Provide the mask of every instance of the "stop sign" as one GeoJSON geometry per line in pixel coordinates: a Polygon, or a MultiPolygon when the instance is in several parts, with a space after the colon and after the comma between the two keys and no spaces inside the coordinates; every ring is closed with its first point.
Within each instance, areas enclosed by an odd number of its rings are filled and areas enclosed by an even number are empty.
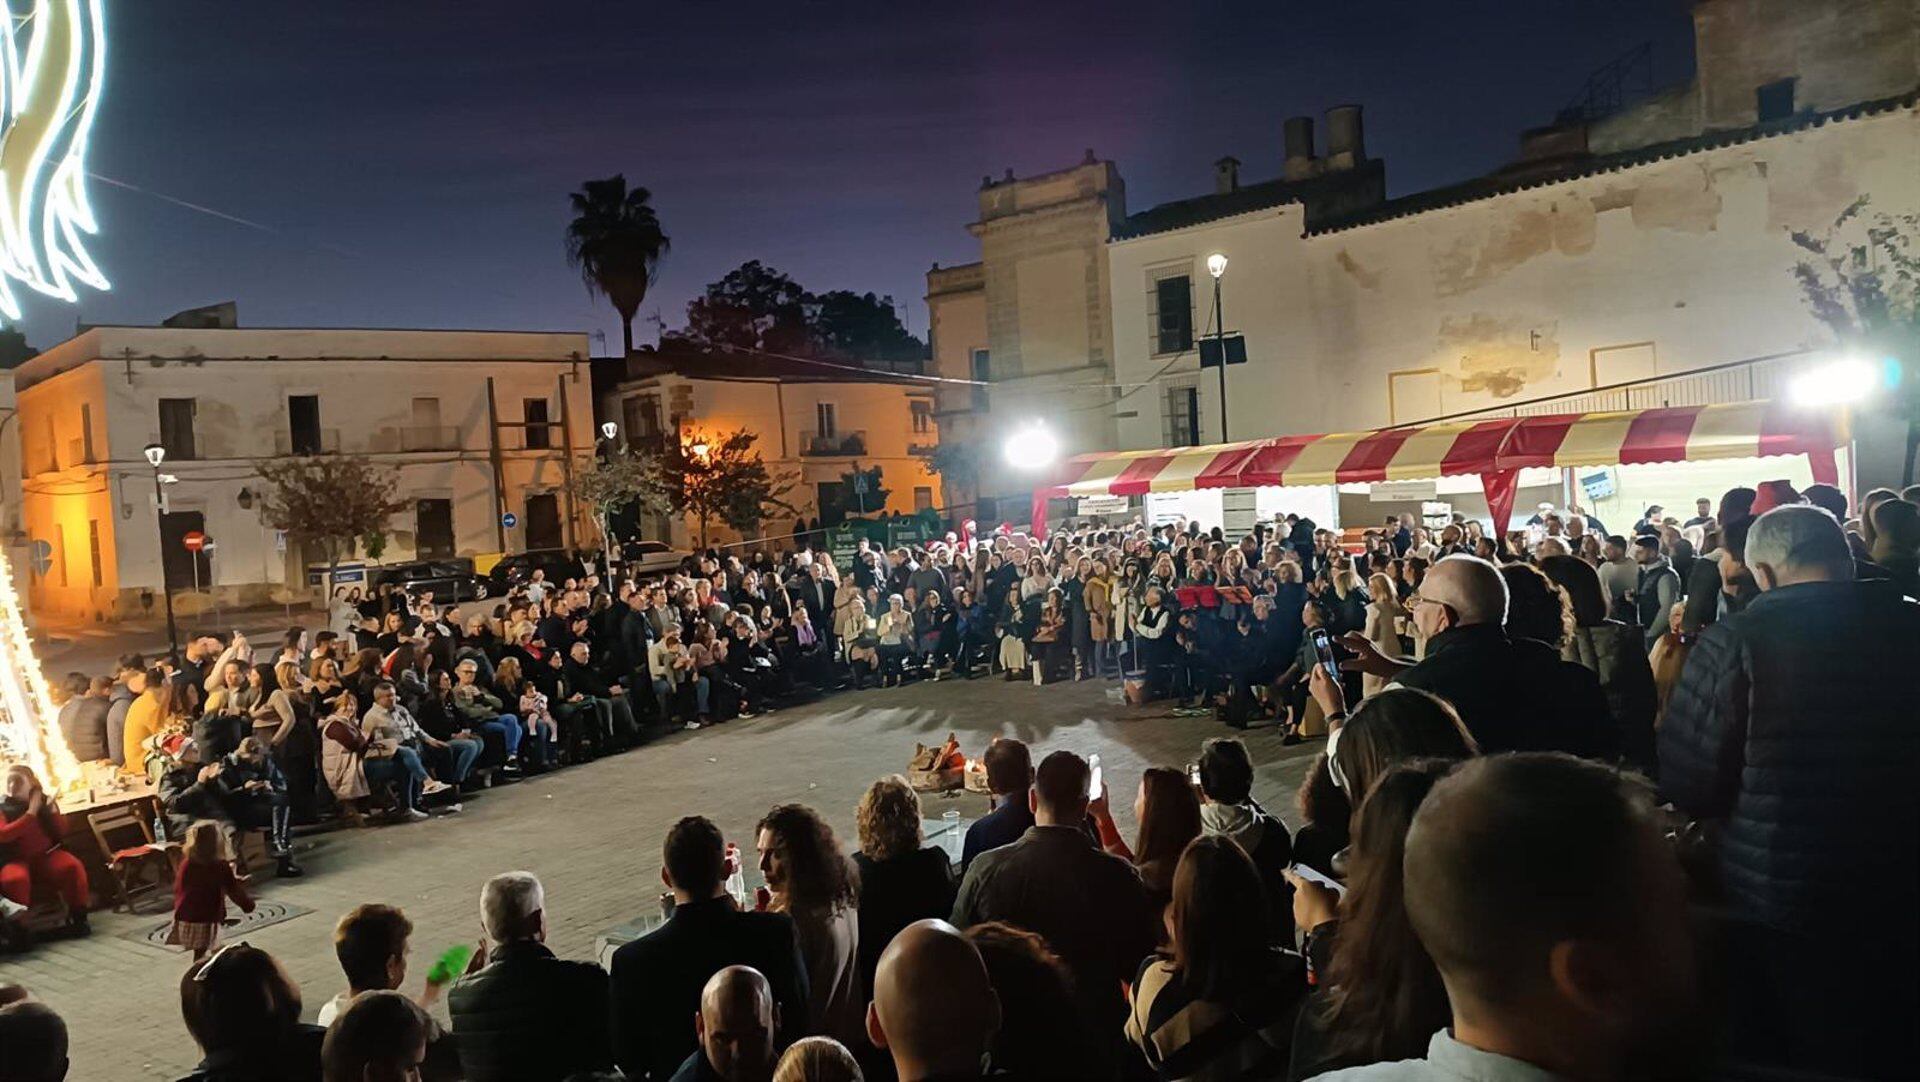
{"type": "Polygon", "coordinates": [[[205,547],[207,540],[206,536],[201,531],[190,531],[183,535],[182,542],[185,548],[190,552],[198,553],[205,547]]]}

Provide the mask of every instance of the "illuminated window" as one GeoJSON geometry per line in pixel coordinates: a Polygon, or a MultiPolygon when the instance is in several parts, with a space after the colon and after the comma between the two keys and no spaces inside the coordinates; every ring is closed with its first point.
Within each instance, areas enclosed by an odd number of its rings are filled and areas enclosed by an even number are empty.
{"type": "Polygon", "coordinates": [[[932,410],[932,404],[924,400],[911,400],[910,407],[913,434],[923,435],[931,432],[932,410]]]}

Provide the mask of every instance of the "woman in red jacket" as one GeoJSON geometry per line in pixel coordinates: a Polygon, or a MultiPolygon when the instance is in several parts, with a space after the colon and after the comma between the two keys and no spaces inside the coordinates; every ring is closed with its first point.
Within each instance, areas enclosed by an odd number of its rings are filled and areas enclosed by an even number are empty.
{"type": "Polygon", "coordinates": [[[33,771],[25,765],[14,765],[7,770],[0,806],[0,895],[24,907],[32,902],[35,884],[51,884],[68,907],[71,927],[78,932],[88,931],[87,912],[90,897],[86,869],[74,855],[59,847],[67,826],[54,798],[45,792],[33,771]]]}

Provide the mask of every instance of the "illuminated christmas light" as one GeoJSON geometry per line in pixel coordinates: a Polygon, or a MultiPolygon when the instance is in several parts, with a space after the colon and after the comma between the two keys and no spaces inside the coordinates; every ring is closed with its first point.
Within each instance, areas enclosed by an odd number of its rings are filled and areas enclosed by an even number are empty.
{"type": "MultiPolygon", "coordinates": [[[[67,302],[76,301],[75,281],[103,291],[110,286],[84,248],[83,236],[97,233],[98,225],[86,193],[85,153],[104,79],[105,40],[102,0],[0,0],[0,143],[0,314],[17,321],[21,314],[14,283],[67,302]]],[[[34,654],[8,566],[0,559],[0,762],[25,762],[54,790],[72,790],[83,784],[83,773],[58,727],[51,690],[34,654]]]]}
{"type": "Polygon", "coordinates": [[[76,301],[75,281],[105,291],[110,285],[84,248],[83,238],[99,230],[86,190],[85,152],[104,81],[105,40],[102,0],[31,0],[29,14],[20,15],[21,0],[0,0],[6,17],[0,29],[0,314],[15,321],[22,315],[12,282],[63,301],[76,301]]]}

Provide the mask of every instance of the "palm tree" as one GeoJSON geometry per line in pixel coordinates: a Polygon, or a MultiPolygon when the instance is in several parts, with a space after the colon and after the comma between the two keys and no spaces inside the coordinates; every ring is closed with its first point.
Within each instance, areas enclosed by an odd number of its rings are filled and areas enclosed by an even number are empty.
{"type": "Polygon", "coordinates": [[[567,261],[580,273],[590,295],[605,295],[623,319],[625,355],[633,353],[633,321],[656,275],[660,260],[671,244],[662,229],[654,208],[649,204],[650,192],[642,186],[629,190],[623,174],[604,179],[585,181],[581,190],[569,196],[575,216],[566,231],[567,261]]]}

